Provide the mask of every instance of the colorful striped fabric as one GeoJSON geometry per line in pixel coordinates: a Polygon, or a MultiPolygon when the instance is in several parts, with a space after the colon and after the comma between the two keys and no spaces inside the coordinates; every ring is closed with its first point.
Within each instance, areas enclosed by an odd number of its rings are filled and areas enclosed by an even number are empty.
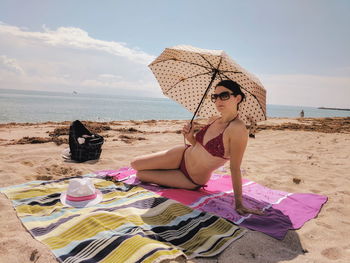
{"type": "Polygon", "coordinates": [[[82,262],[157,262],[167,259],[173,259],[181,256],[192,258],[197,256],[206,257],[215,256],[225,249],[228,245],[243,235],[245,231],[228,221],[212,214],[192,209],[176,201],[160,196],[153,192],[138,186],[112,182],[96,178],[92,179],[95,185],[103,194],[102,202],[94,206],[80,209],[63,206],[60,200],[60,194],[67,189],[69,177],[55,181],[37,181],[15,186],[0,189],[13,203],[19,217],[30,233],[37,239],[49,247],[60,262],[70,263],[82,262]]]}
{"type": "Polygon", "coordinates": [[[290,193],[282,191],[270,189],[250,180],[242,179],[243,201],[248,208],[263,210],[265,215],[240,215],[233,209],[235,201],[233,195],[231,175],[227,174],[212,174],[211,178],[204,189],[197,191],[192,191],[181,189],[167,188],[155,185],[141,183],[136,177],[136,171],[129,167],[125,167],[118,170],[107,170],[96,172],[96,176],[101,177],[107,176],[126,183],[141,186],[158,194],[164,197],[173,199],[189,207],[203,211],[212,213],[229,220],[240,226],[259,231],[278,239],[283,239],[287,233],[289,229],[297,229],[303,226],[305,222],[317,216],[323,205],[327,200],[326,196],[310,193],[290,193]]]}

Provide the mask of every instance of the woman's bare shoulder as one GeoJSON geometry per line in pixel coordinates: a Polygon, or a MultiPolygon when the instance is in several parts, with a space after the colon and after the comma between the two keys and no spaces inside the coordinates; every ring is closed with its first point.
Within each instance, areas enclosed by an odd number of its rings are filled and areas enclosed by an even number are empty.
{"type": "Polygon", "coordinates": [[[230,136],[235,136],[239,135],[244,136],[248,135],[248,131],[245,124],[242,120],[238,119],[238,120],[231,122],[227,128],[228,132],[230,136]]]}

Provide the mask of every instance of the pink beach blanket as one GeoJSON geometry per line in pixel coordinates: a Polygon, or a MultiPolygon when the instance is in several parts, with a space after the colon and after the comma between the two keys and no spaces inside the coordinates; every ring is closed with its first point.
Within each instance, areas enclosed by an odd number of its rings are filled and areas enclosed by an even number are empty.
{"type": "Polygon", "coordinates": [[[135,177],[136,171],[128,167],[117,170],[105,170],[94,173],[100,177],[108,176],[125,183],[139,185],[162,196],[173,199],[195,209],[216,214],[246,228],[262,232],[277,239],[283,239],[289,229],[299,229],[306,222],[311,219],[316,217],[322,206],[327,200],[326,196],[309,193],[290,193],[282,191],[270,189],[247,179],[243,179],[243,201],[246,207],[255,209],[264,210],[264,215],[260,216],[249,214],[242,216],[237,213],[234,208],[234,200],[232,188],[231,176],[226,174],[213,174],[205,189],[194,191],[162,187],[157,185],[143,183],[135,177]]]}

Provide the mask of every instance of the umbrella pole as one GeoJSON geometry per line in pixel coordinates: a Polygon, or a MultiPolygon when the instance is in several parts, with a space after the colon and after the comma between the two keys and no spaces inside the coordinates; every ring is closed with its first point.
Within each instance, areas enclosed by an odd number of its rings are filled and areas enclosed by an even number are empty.
{"type": "MultiPolygon", "coordinates": [[[[213,74],[210,82],[200,102],[190,122],[190,129],[192,129],[192,124],[195,117],[206,96],[207,96],[207,94],[212,84],[215,79],[218,72],[217,68],[216,70],[215,68],[213,71],[213,74]]],[[[186,141],[185,136],[184,134],[184,143],[186,146],[186,141]]]]}
{"type": "Polygon", "coordinates": [[[191,123],[192,126],[192,123],[198,111],[206,96],[212,84],[215,79],[216,75],[217,75],[218,71],[219,70],[215,69],[213,70],[213,74],[210,82],[200,102],[192,118],[190,123],[191,123]]]}

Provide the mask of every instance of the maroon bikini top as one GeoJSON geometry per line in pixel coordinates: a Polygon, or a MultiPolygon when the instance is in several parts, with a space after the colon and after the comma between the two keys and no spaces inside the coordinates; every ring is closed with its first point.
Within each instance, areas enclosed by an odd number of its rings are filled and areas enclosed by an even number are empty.
{"type": "Polygon", "coordinates": [[[213,123],[217,120],[217,119],[213,122],[209,124],[204,127],[198,132],[196,133],[195,138],[211,155],[222,158],[226,160],[230,160],[229,159],[224,157],[225,151],[223,141],[223,133],[230,123],[235,120],[238,116],[238,114],[234,119],[230,121],[222,132],[217,136],[208,141],[204,146],[203,142],[204,136],[207,130],[210,126],[213,123]]]}

